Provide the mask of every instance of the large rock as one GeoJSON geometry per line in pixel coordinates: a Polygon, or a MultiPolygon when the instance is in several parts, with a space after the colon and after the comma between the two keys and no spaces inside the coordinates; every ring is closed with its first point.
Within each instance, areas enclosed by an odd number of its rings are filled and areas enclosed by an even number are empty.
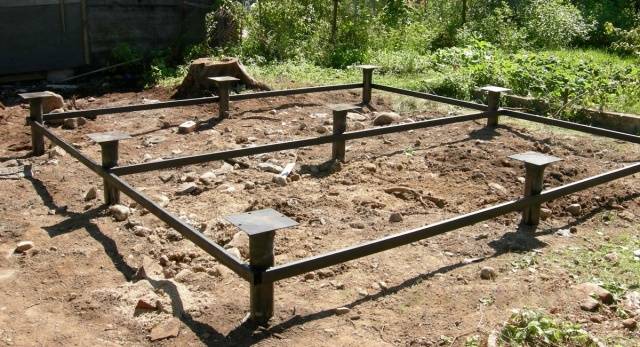
{"type": "Polygon", "coordinates": [[[375,116],[373,123],[375,126],[380,126],[389,125],[399,120],[401,118],[400,117],[397,113],[393,112],[374,112],[374,118],[375,116]]]}
{"type": "Polygon", "coordinates": [[[131,212],[129,208],[123,205],[117,204],[110,207],[109,210],[111,214],[116,221],[123,221],[127,219],[128,219],[130,212],[131,212]]]}
{"type": "Polygon", "coordinates": [[[179,333],[181,323],[177,318],[173,317],[155,326],[151,331],[148,338],[152,341],[156,341],[173,337],[177,337],[179,333]]]}
{"type": "Polygon", "coordinates": [[[269,86],[251,77],[237,58],[228,58],[218,61],[208,58],[200,58],[192,62],[189,67],[188,73],[174,96],[182,98],[187,97],[201,96],[216,89],[214,82],[207,78],[211,77],[230,76],[240,79],[240,82],[250,89],[271,90],[269,86]]]}
{"type": "Polygon", "coordinates": [[[249,236],[245,232],[241,231],[235,234],[230,242],[225,245],[225,248],[229,249],[234,248],[238,249],[242,257],[248,258],[249,254],[249,236]]]}
{"type": "Polygon", "coordinates": [[[62,96],[58,94],[51,92],[47,92],[51,95],[48,97],[44,98],[42,104],[44,113],[49,113],[54,110],[59,109],[63,109],[64,107],[64,100],[62,96]]]}

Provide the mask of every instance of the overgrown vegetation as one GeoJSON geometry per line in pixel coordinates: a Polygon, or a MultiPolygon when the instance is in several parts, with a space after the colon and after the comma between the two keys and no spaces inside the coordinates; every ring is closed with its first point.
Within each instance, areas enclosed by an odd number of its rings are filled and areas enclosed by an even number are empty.
{"type": "MultiPolygon", "coordinates": [[[[515,93],[544,99],[552,104],[551,116],[574,117],[574,106],[593,107],[640,114],[640,1],[548,0],[455,0],[433,1],[381,0],[266,0],[250,1],[222,0],[214,2],[213,11],[207,16],[207,39],[187,52],[183,65],[196,56],[235,56],[270,80],[283,80],[282,73],[290,80],[303,80],[310,83],[333,82],[323,76],[336,76],[340,79],[358,80],[358,76],[347,69],[356,63],[369,63],[381,66],[379,79],[393,81],[395,85],[466,99],[473,99],[475,87],[492,84],[510,87],[515,93]],[[319,77],[310,82],[308,76],[319,77]]],[[[157,58],[147,76],[150,84],[181,76],[185,69],[157,58]]]]}

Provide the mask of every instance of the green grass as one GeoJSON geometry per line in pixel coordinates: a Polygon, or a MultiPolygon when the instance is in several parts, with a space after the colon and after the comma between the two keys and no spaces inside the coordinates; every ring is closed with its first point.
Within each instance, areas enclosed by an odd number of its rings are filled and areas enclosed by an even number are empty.
{"type": "MultiPolygon", "coordinates": [[[[640,249],[640,237],[638,233],[640,227],[637,226],[624,231],[613,237],[609,241],[595,242],[591,248],[579,246],[570,247],[560,253],[559,258],[565,260],[567,269],[581,281],[588,281],[602,284],[613,292],[621,295],[627,290],[640,288],[640,261],[635,260],[633,252],[640,249]],[[604,259],[608,253],[616,253],[620,259],[616,264],[604,259]]],[[[600,218],[608,220],[616,217],[605,212],[600,218]]]]}
{"type": "MultiPolygon", "coordinates": [[[[499,85],[511,88],[519,95],[530,95],[551,101],[558,110],[566,98],[574,105],[595,108],[601,107],[607,110],[640,114],[640,64],[637,58],[624,58],[604,51],[579,49],[507,53],[488,44],[468,47],[454,47],[427,54],[421,54],[411,51],[382,51],[372,53],[370,63],[381,66],[374,76],[374,82],[403,88],[470,100],[474,99],[474,89],[489,84],[499,85]]],[[[256,65],[247,65],[248,70],[254,77],[267,83],[277,89],[304,86],[361,82],[361,72],[355,68],[336,69],[318,66],[306,61],[285,61],[256,65]]],[[[183,66],[175,69],[159,69],[157,83],[162,86],[171,87],[178,84],[187,72],[183,66]]],[[[572,108],[568,107],[564,113],[569,113],[572,108]]],[[[562,114],[571,119],[571,114],[562,114]]]]}

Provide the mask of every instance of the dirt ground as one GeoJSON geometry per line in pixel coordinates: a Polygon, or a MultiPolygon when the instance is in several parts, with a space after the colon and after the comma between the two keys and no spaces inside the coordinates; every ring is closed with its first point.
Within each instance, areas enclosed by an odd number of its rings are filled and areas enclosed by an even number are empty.
{"type": "MultiPolygon", "coordinates": [[[[639,334],[625,329],[615,315],[602,313],[603,319],[594,322],[590,313],[581,310],[571,287],[583,280],[571,272],[558,254],[570,247],[593,247],[621,233],[637,233],[635,216],[640,214],[640,182],[633,176],[545,204],[553,213],[535,231],[519,226],[520,214],[512,214],[415,243],[275,284],[275,313],[269,328],[257,328],[243,322],[248,310],[248,284],[152,216],[122,197],[133,210],[128,222],[115,222],[101,202],[102,181],[69,155],[57,156],[51,149],[42,157],[29,157],[30,131],[23,123],[28,110],[17,104],[0,111],[4,136],[0,140],[0,166],[31,163],[34,177],[15,180],[0,179],[0,346],[147,346],[235,346],[255,344],[265,346],[465,346],[470,336],[485,338],[511,315],[512,309],[539,308],[582,325],[599,339],[636,347],[640,342],[639,334]],[[150,330],[176,316],[180,335],[150,342],[150,330]],[[133,276],[146,257],[157,269],[154,278],[138,280],[133,276]],[[151,298],[161,303],[160,310],[135,309],[140,298],[151,298]],[[23,254],[14,253],[17,242],[31,240],[36,246],[23,254]],[[490,266],[498,272],[494,280],[480,279],[480,268],[490,266]],[[542,260],[535,266],[514,266],[531,254],[542,260]],[[92,187],[98,188],[98,198],[86,202],[83,195],[92,187]],[[577,203],[583,208],[573,217],[565,207],[577,203]],[[608,221],[600,217],[608,212],[621,217],[608,221]],[[346,314],[337,314],[335,308],[347,307],[346,314]],[[574,226],[573,233],[561,232],[574,226]]],[[[347,142],[347,162],[337,167],[326,167],[332,149],[327,145],[242,158],[233,166],[220,162],[128,176],[127,181],[153,199],[168,199],[168,209],[198,228],[222,246],[230,242],[237,230],[222,217],[258,208],[274,208],[299,222],[299,226],[276,232],[276,263],[281,264],[414,228],[522,196],[524,167],[506,157],[523,151],[543,151],[564,159],[547,170],[545,186],[555,187],[616,168],[637,160],[637,146],[616,141],[504,119],[496,130],[485,129],[480,121],[347,142]],[[282,166],[295,161],[298,179],[282,187],[272,182],[273,174],[259,170],[258,163],[269,162],[282,166]],[[198,183],[202,191],[199,195],[177,195],[180,186],[211,170],[216,176],[209,185],[198,183]],[[418,196],[396,196],[384,190],[402,186],[418,192],[418,196]],[[398,211],[403,221],[391,222],[388,217],[398,211]]],[[[206,120],[217,114],[216,106],[208,105],[103,116],[74,130],[53,130],[99,162],[99,149],[85,134],[113,130],[127,131],[134,137],[120,144],[120,162],[125,164],[313,136],[330,128],[331,117],[327,104],[359,101],[358,92],[340,92],[232,103],[231,118],[186,135],[177,133],[177,125],[189,119],[206,120]]],[[[373,107],[376,111],[400,110],[403,122],[421,120],[464,111],[415,103],[376,92],[373,107]]],[[[138,103],[145,99],[167,99],[172,91],[159,89],[142,92],[101,95],[95,101],[75,100],[80,109],[138,103]]],[[[369,109],[361,123],[373,127],[369,109]]]]}

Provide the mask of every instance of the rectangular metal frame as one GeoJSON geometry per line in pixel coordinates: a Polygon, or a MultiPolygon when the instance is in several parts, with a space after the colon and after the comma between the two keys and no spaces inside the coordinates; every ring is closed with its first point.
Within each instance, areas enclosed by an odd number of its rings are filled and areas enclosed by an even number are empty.
{"type": "MultiPolygon", "coordinates": [[[[218,261],[252,284],[270,283],[380,252],[438,235],[509,213],[521,211],[528,207],[548,201],[640,172],[640,162],[575,182],[544,191],[537,195],[511,201],[421,227],[360,244],[269,268],[257,270],[235,258],[222,247],[207,238],[200,232],[172,214],[124,181],[120,176],[258,154],[285,150],[426,128],[487,118],[496,114],[554,126],[639,144],[640,137],[623,133],[501,108],[492,110],[486,105],[371,83],[368,85],[357,83],[231,95],[229,100],[233,101],[360,88],[367,94],[366,88],[429,100],[476,110],[481,112],[466,115],[440,118],[316,137],[188,156],[132,165],[118,166],[106,169],[49,130],[38,118],[28,118],[33,130],[46,137],[134,201],[187,238],[218,261]]],[[[45,121],[81,117],[92,117],[118,113],[216,103],[220,98],[214,97],[180,100],[156,103],[46,114],[41,118],[45,121]]]]}

